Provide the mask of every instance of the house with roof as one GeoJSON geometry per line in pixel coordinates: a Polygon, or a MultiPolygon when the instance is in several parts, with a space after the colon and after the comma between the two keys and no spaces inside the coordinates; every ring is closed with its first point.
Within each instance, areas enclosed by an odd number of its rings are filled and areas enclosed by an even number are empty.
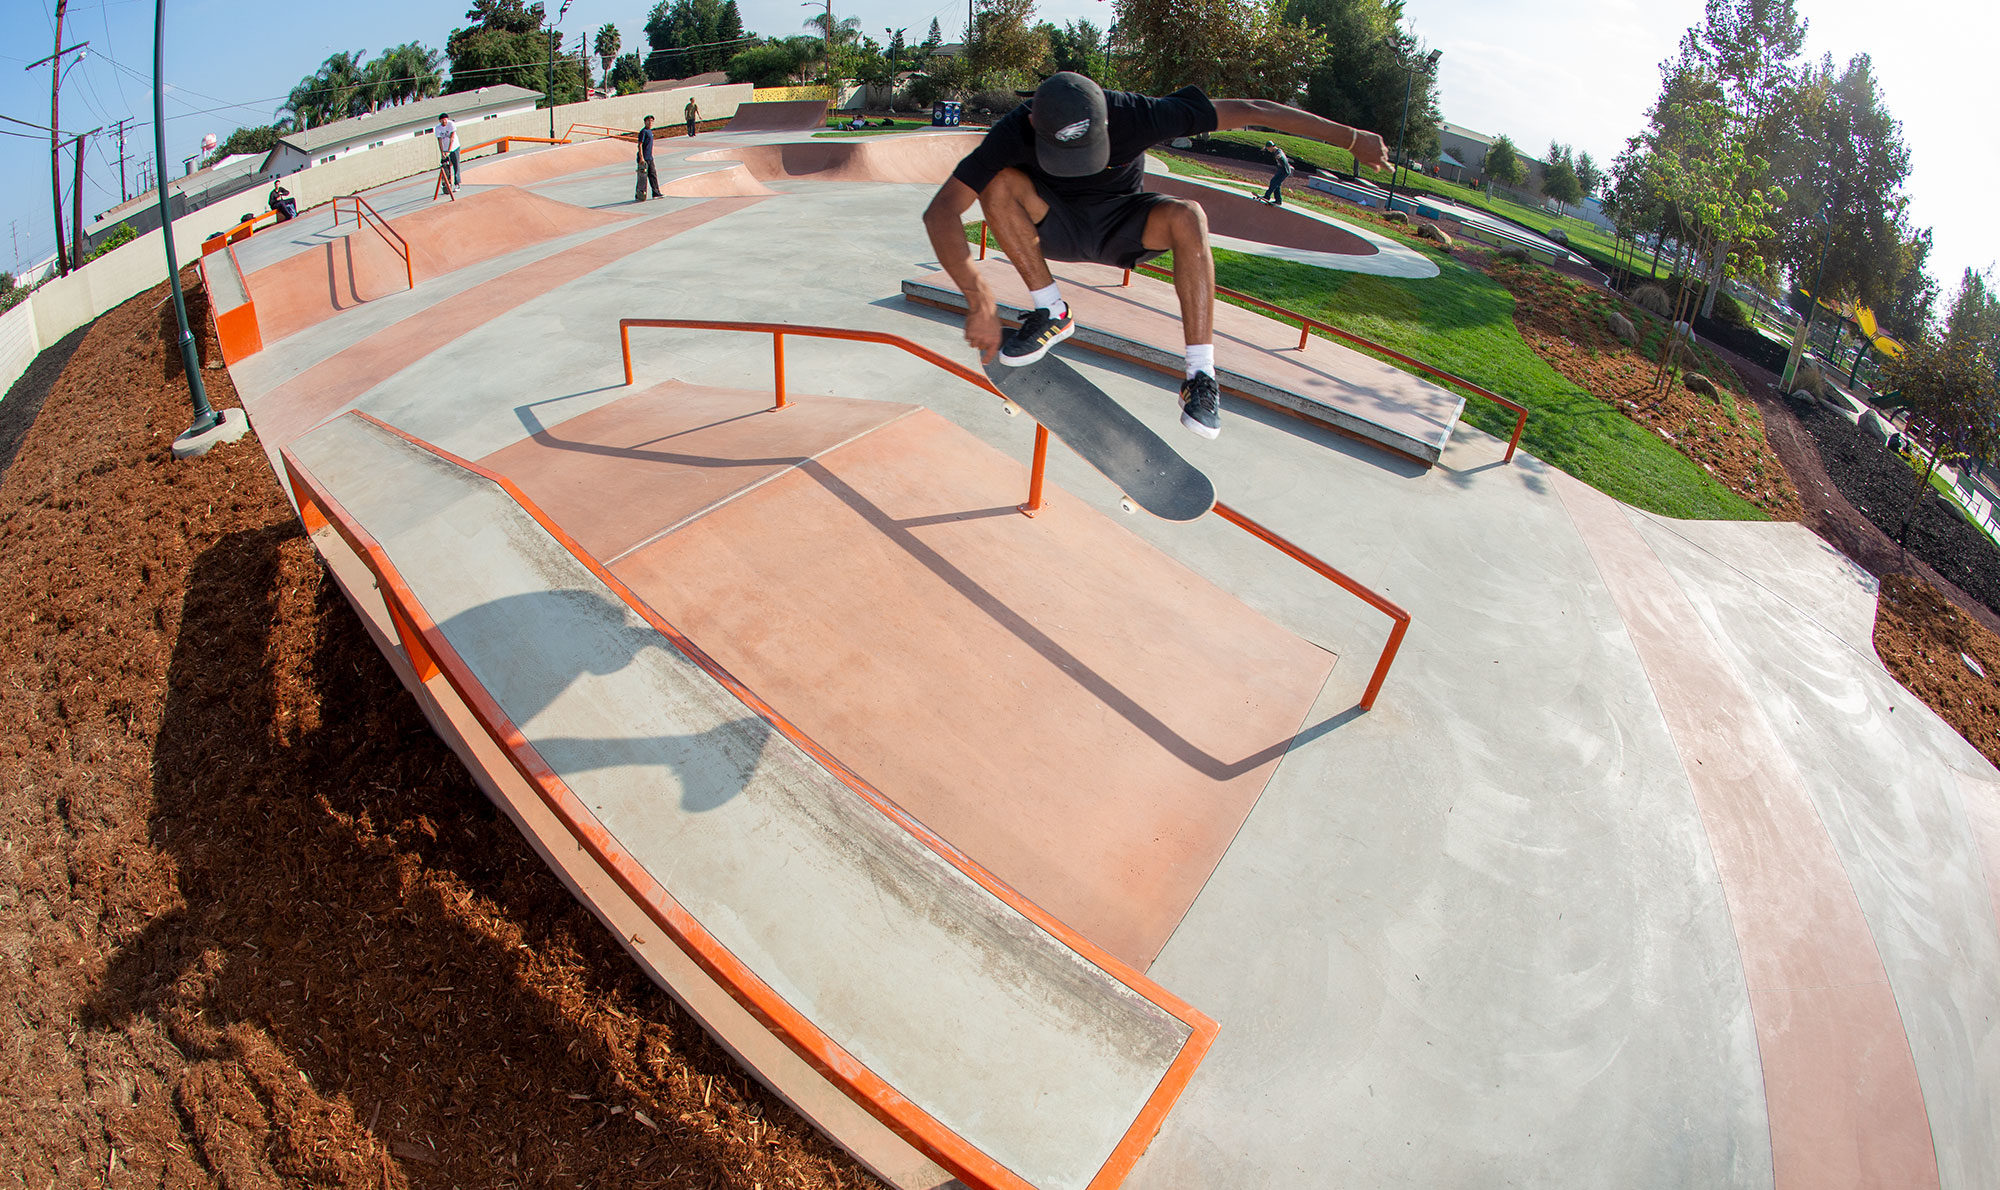
{"type": "Polygon", "coordinates": [[[461,143],[467,147],[479,140],[475,126],[484,121],[534,110],[542,93],[504,84],[424,99],[317,126],[281,137],[265,167],[268,176],[281,176],[330,162],[353,153],[364,152],[398,141],[430,135],[441,115],[449,112],[459,127],[461,143]]]}

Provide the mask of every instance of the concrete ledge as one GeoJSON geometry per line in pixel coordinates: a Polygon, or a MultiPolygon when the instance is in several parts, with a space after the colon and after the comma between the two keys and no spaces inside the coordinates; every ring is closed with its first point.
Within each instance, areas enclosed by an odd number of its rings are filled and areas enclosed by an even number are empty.
{"type": "MultiPolygon", "coordinates": [[[[1218,366],[1216,375],[1224,391],[1288,412],[1430,466],[1438,461],[1463,408],[1464,399],[1435,388],[1448,410],[1442,428],[1426,427],[1429,432],[1399,430],[1311,396],[1239,370],[1218,366]]],[[[1081,316],[1071,342],[1173,375],[1183,375],[1185,354],[1177,347],[1162,348],[1129,334],[1091,323],[1081,316]]],[[[906,300],[960,313],[966,309],[965,297],[953,286],[909,278],[900,286],[906,300]]],[[[1000,301],[997,305],[1002,319],[1017,324],[1028,311],[1022,306],[1000,301]]],[[[1230,306],[1217,305],[1218,326],[1229,310],[1255,317],[1230,306]]],[[[1328,343],[1328,351],[1342,350],[1328,343]]],[[[1283,325],[1268,319],[1275,328],[1283,325]]]]}

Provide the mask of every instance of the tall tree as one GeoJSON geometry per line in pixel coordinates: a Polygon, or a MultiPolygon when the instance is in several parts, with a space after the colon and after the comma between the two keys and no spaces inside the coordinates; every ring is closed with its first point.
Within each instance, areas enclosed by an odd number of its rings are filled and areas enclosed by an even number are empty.
{"type": "Polygon", "coordinates": [[[937,55],[943,43],[940,24],[937,18],[933,16],[926,39],[918,46],[918,62],[926,62],[937,55]]]}
{"type": "Polygon", "coordinates": [[[1604,171],[1597,164],[1588,151],[1579,151],[1573,163],[1574,173],[1584,199],[1596,196],[1605,179],[1604,171]]]}
{"type": "Polygon", "coordinates": [[[635,51],[620,56],[610,71],[607,83],[615,93],[622,96],[643,91],[647,81],[641,56],[635,51]]]}
{"type": "Polygon", "coordinates": [[[1095,25],[1086,20],[1076,20],[1059,27],[1045,23],[1040,28],[1050,45],[1050,65],[1054,71],[1070,71],[1082,74],[1104,85],[1108,84],[1109,69],[1108,48],[1104,35],[1095,25]]]}
{"type": "MultiPolygon", "coordinates": [[[[444,91],[455,94],[501,83],[541,92],[547,87],[551,40],[542,28],[546,10],[540,0],[528,5],[521,0],[475,0],[466,17],[472,24],[452,31],[445,48],[453,69],[444,91]]],[[[580,102],[586,85],[574,56],[562,50],[563,33],[554,33],[554,103],[580,102]]]]}
{"type": "Polygon", "coordinates": [[[1310,66],[1328,52],[1325,35],[1287,18],[1282,0],[1143,0],[1116,0],[1118,42],[1129,52],[1130,84],[1158,94],[1194,83],[1212,95],[1295,101],[1310,66]]]}
{"type": "Polygon", "coordinates": [[[1286,17],[1322,33],[1327,47],[1306,75],[1302,107],[1326,118],[1379,132],[1393,146],[1401,127],[1405,154],[1414,159],[1431,159],[1437,154],[1442,117],[1438,102],[1436,58],[1404,25],[1404,0],[1287,0],[1286,17]]]}
{"type": "Polygon", "coordinates": [[[976,0],[966,53],[969,69],[983,84],[995,87],[1023,87],[1046,74],[1051,47],[1043,28],[1031,24],[1035,0],[976,0]]]}
{"type": "MultiPolygon", "coordinates": [[[[644,27],[651,52],[645,57],[648,76],[654,79],[684,78],[722,68],[738,47],[721,45],[724,8],[722,0],[660,0],[650,12],[644,27]]],[[[736,35],[740,35],[740,17],[736,35]]]]}
{"type": "Polygon", "coordinates": [[[608,78],[621,47],[622,39],[619,29],[613,23],[606,23],[597,30],[592,46],[592,50],[600,60],[602,70],[608,78]]]}

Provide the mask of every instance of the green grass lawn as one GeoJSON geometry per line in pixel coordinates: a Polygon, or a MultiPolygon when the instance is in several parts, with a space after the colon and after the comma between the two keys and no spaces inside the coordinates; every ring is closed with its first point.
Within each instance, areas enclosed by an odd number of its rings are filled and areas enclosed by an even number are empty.
{"type": "MultiPolygon", "coordinates": [[[[1567,234],[1572,248],[1606,269],[1617,267],[1618,251],[1613,236],[1589,221],[1533,208],[1502,198],[1488,198],[1482,191],[1406,170],[1397,183],[1399,190],[1422,191],[1511,220],[1542,233],[1558,229],[1567,234]]],[[[1356,172],[1352,153],[1323,143],[1295,136],[1238,130],[1211,134],[1210,140],[1223,140],[1261,148],[1266,140],[1274,141],[1295,161],[1306,162],[1320,168],[1341,173],[1356,172]]],[[[1649,254],[1629,265],[1636,272],[1666,276],[1666,261],[1653,273],[1649,254]]],[[[1387,171],[1362,170],[1360,175],[1386,188],[1391,177],[1387,171]]]]}
{"type": "MultiPolygon", "coordinates": [[[[1437,253],[1440,277],[1418,281],[1346,273],[1225,250],[1215,251],[1218,283],[1336,325],[1522,403],[1530,411],[1522,446],[1541,459],[1627,503],[1659,514],[1686,519],[1767,519],[1764,514],[1656,436],[1564,378],[1531,350],[1513,323],[1514,296],[1487,277],[1437,253]]],[[[1512,434],[1513,414],[1487,400],[1468,396],[1464,420],[1503,439],[1512,434]]]]}

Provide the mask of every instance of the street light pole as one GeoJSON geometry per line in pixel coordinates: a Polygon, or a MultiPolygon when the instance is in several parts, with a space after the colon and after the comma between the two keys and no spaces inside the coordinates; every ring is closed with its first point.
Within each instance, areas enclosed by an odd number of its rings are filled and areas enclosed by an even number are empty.
{"type": "Polygon", "coordinates": [[[549,119],[549,140],[555,140],[555,103],[553,91],[554,82],[553,78],[556,42],[556,28],[570,5],[571,0],[564,0],[555,19],[549,23],[549,50],[546,99],[549,119]]]}
{"type": "MultiPolygon", "coordinates": [[[[179,335],[179,349],[184,372],[188,382],[193,409],[193,421],[183,437],[204,434],[220,425],[223,420],[209,404],[193,337],[190,331],[176,257],[166,169],[157,172],[159,213],[169,281],[179,335]]],[[[166,162],[163,74],[164,42],[164,0],[156,0],[154,114],[156,161],[166,162]]]]}
{"type": "MultiPolygon", "coordinates": [[[[1392,175],[1385,209],[1393,210],[1393,202],[1403,162],[1408,111],[1413,89],[1414,77],[1418,64],[1413,58],[1408,64],[1406,76],[1406,90],[1399,127],[1396,156],[1392,164],[1392,175]]],[[[1433,69],[1441,51],[1433,50],[1423,58],[1426,73],[1433,69]]]]}

